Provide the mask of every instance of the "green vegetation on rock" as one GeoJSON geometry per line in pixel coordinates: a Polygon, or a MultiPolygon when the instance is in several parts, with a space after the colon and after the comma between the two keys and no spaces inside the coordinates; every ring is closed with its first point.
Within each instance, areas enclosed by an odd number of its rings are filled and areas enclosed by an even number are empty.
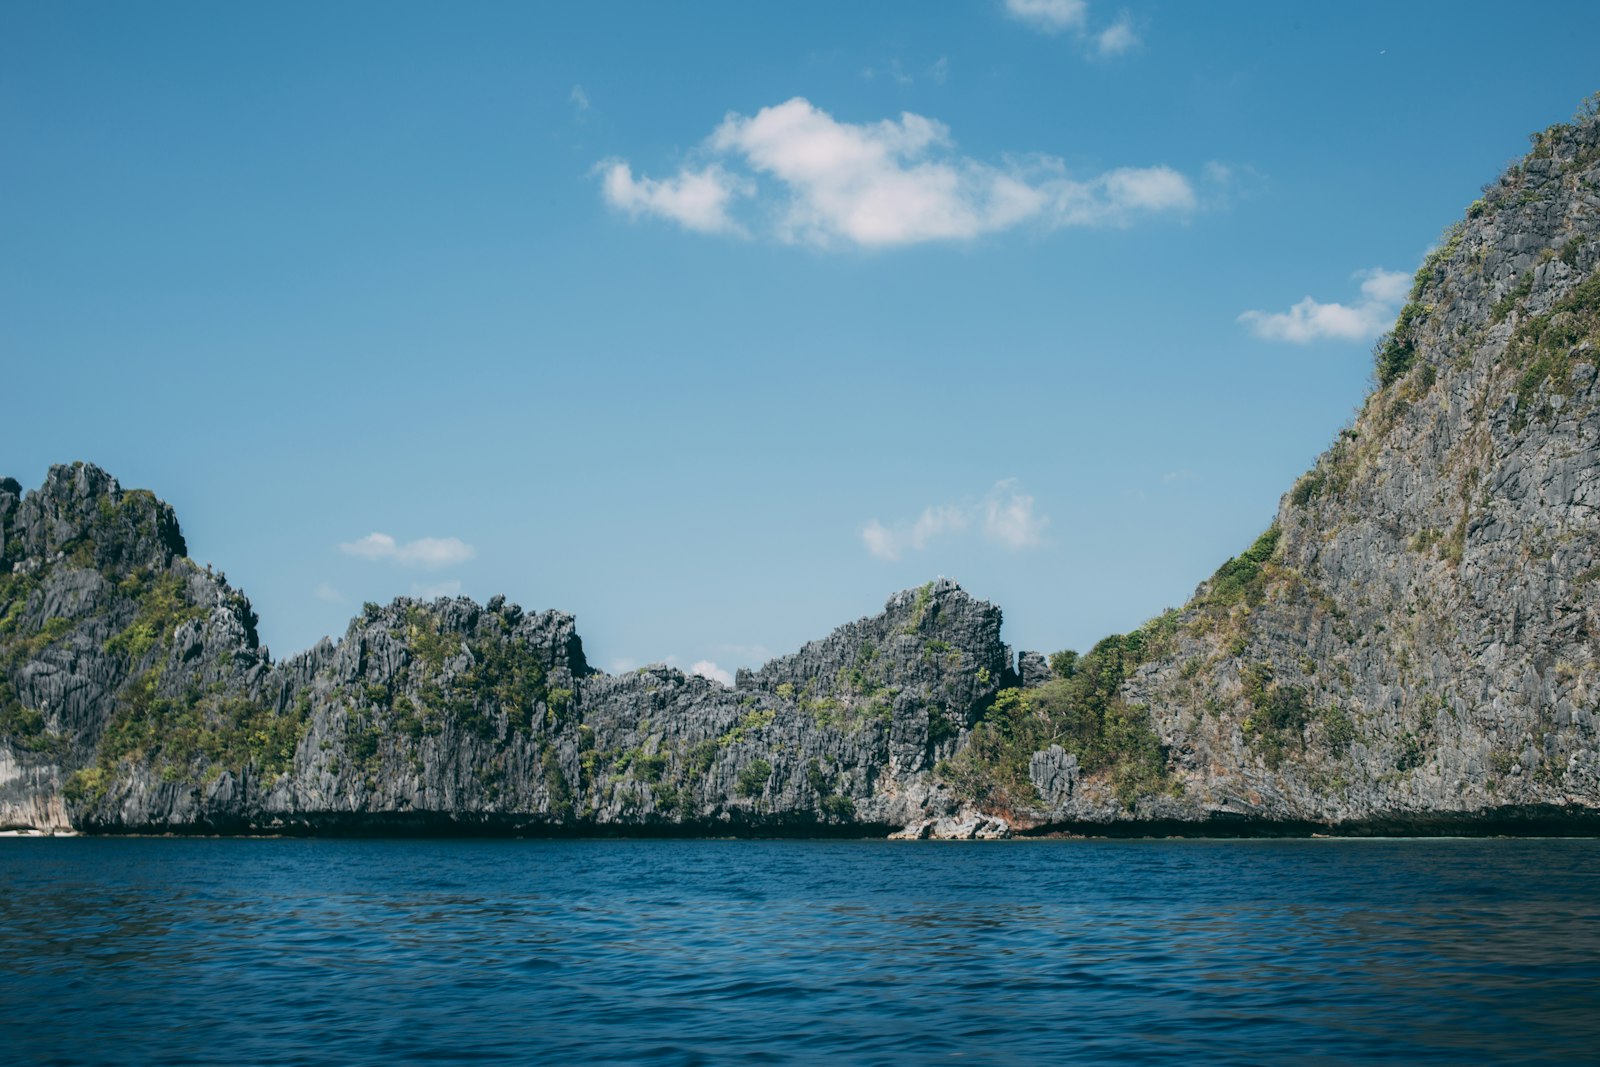
{"type": "Polygon", "coordinates": [[[1578,285],[1545,313],[1519,323],[1507,345],[1505,362],[1519,372],[1513,389],[1518,403],[1512,419],[1513,429],[1520,430],[1535,418],[1548,419],[1553,411],[1552,396],[1571,397],[1574,392],[1572,373],[1578,363],[1600,364],[1600,273],[1578,285]]]}
{"type": "Polygon", "coordinates": [[[762,795],[773,770],[771,763],[765,759],[757,758],[739,772],[736,783],[736,791],[739,796],[748,798],[762,795]]]}
{"type": "Polygon", "coordinates": [[[106,642],[105,651],[122,657],[130,664],[138,664],[156,644],[169,642],[177,628],[186,622],[205,616],[206,608],[188,602],[186,569],[195,565],[180,561],[164,572],[156,573],[145,567],[136,568],[119,583],[117,590],[138,604],[137,614],[129,625],[106,642]]]}
{"type": "Polygon", "coordinates": [[[1058,676],[1033,689],[1003,689],[974,730],[968,747],[939,765],[939,774],[960,795],[971,798],[983,808],[1003,813],[1036,805],[1040,800],[1028,774],[1033,753],[1057,745],[1076,756],[1084,775],[1106,777],[1120,803],[1130,807],[1138,796],[1161,791],[1167,786],[1166,760],[1146,707],[1128,704],[1121,695],[1122,683],[1146,657],[1161,653],[1175,626],[1176,615],[1170,612],[1135,632],[1104,638],[1084,656],[1054,656],[1058,676]]]}
{"type": "Polygon", "coordinates": [[[1260,535],[1249,549],[1237,556],[1229,559],[1212,575],[1207,592],[1197,601],[1197,606],[1225,608],[1241,602],[1254,605],[1260,602],[1265,590],[1265,567],[1276,551],[1282,531],[1274,524],[1260,535]]]}

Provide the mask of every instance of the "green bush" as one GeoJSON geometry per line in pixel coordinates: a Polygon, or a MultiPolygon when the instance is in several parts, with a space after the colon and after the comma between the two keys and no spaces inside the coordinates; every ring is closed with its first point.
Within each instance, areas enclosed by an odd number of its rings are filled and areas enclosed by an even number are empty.
{"type": "Polygon", "coordinates": [[[1517,407],[1511,423],[1518,431],[1534,417],[1548,418],[1552,410],[1548,397],[1552,394],[1572,396],[1571,372],[1579,361],[1595,362],[1595,348],[1600,342],[1600,274],[1596,274],[1576,287],[1543,314],[1519,323],[1507,345],[1504,361],[1519,372],[1515,384],[1517,407]]]}
{"type": "Polygon", "coordinates": [[[1380,339],[1375,351],[1376,371],[1380,387],[1388,385],[1406,373],[1414,363],[1416,356],[1415,334],[1428,309],[1425,305],[1414,300],[1403,307],[1392,331],[1380,339]]]}
{"type": "Polygon", "coordinates": [[[1262,663],[1245,667],[1241,673],[1246,697],[1253,709],[1244,722],[1245,731],[1261,749],[1269,767],[1276,769],[1287,746],[1292,742],[1303,747],[1305,727],[1310,719],[1311,710],[1305,689],[1299,686],[1280,684],[1274,680],[1274,673],[1270,665],[1262,663]]]}
{"type": "Polygon", "coordinates": [[[834,794],[823,799],[821,809],[824,814],[836,820],[845,821],[854,818],[855,812],[854,802],[850,797],[840,794],[834,794]]]}
{"type": "Polygon", "coordinates": [[[1281,529],[1275,524],[1258,537],[1251,547],[1239,556],[1228,559],[1211,577],[1209,590],[1200,600],[1201,605],[1226,607],[1242,601],[1255,605],[1261,601],[1265,590],[1264,566],[1275,554],[1281,535],[1281,529]]]}
{"type": "Polygon", "coordinates": [[[1031,754],[1055,743],[1076,756],[1085,774],[1106,774],[1120,802],[1130,806],[1138,796],[1162,790],[1167,774],[1165,756],[1145,706],[1128,704],[1121,696],[1121,685],[1151,649],[1165,645],[1167,622],[1166,615],[1129,634],[1108,636],[1082,657],[1051,657],[1059,665],[1058,676],[1036,688],[1001,690],[972,733],[969,745],[937,768],[940,774],[958,793],[984,806],[1002,810],[1039,801],[1028,775],[1031,754]]]}
{"type": "Polygon", "coordinates": [[[758,796],[763,793],[772,773],[772,766],[766,759],[757,758],[740,771],[736,784],[736,791],[739,796],[748,798],[758,796]]]}
{"type": "Polygon", "coordinates": [[[182,570],[184,563],[180,563],[158,576],[143,568],[133,571],[119,583],[119,591],[134,598],[138,604],[137,614],[128,627],[105,642],[105,652],[123,656],[129,664],[138,664],[157,643],[168,643],[179,626],[205,615],[207,608],[187,602],[187,579],[182,570]]]}
{"type": "Polygon", "coordinates": [[[720,747],[716,740],[706,740],[698,743],[690,748],[684,758],[684,765],[687,776],[692,779],[703,777],[715,763],[720,747]]]}

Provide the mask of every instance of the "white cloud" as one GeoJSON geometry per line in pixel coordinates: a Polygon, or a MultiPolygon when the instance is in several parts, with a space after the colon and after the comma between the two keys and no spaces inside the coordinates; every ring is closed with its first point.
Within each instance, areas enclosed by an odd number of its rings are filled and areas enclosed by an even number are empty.
{"type": "Polygon", "coordinates": [[[695,662],[691,668],[691,674],[712,680],[726,686],[732,686],[734,681],[732,673],[719,667],[715,662],[707,660],[700,660],[695,662]]]}
{"type": "Polygon", "coordinates": [[[1368,301],[1394,305],[1400,304],[1408,295],[1414,276],[1402,272],[1386,271],[1380,268],[1375,268],[1358,273],[1357,277],[1362,277],[1361,292],[1368,301]]]}
{"type": "Polygon", "coordinates": [[[346,554],[374,561],[385,561],[428,569],[435,569],[464,562],[476,555],[474,548],[457,538],[435,538],[427,537],[403,543],[388,534],[374,532],[356,541],[339,544],[339,550],[346,554]]]}
{"type": "Polygon", "coordinates": [[[1198,203],[1191,181],[1170,167],[1118,168],[1093,177],[1072,178],[1059,158],[1038,156],[997,166],[955,153],[948,128],[936,120],[905,111],[896,119],[859,124],[840,121],[798,96],[749,116],[730,113],[705,142],[704,151],[720,161],[664,179],[637,177],[624,160],[603,163],[605,201],[632,216],[659,215],[701,232],[745,233],[729,212],[736,199],[750,198],[760,217],[752,226],[783,241],[824,246],[886,247],[936,240],[962,240],[1026,224],[1045,230],[1065,226],[1126,225],[1141,215],[1189,213],[1198,203]],[[723,166],[748,168],[749,179],[723,166]]]}
{"type": "Polygon", "coordinates": [[[413,584],[411,588],[411,595],[419,599],[430,600],[442,597],[453,597],[460,594],[462,586],[461,582],[456,580],[446,580],[441,582],[425,584],[413,584]]]}
{"type": "Polygon", "coordinates": [[[589,110],[591,104],[588,96],[581,84],[575,84],[569,94],[569,102],[577,114],[581,115],[589,110]]]}
{"type": "Polygon", "coordinates": [[[1013,478],[997,484],[984,502],[983,532],[987,538],[1013,551],[1041,546],[1043,530],[1049,520],[1034,513],[1034,497],[1020,492],[1017,482],[1013,478]]]}
{"type": "Polygon", "coordinates": [[[334,604],[341,604],[346,603],[346,598],[326,581],[317,585],[312,594],[319,600],[334,604]]]}
{"type": "Polygon", "coordinates": [[[729,644],[725,643],[713,646],[713,652],[730,656],[745,662],[763,663],[773,658],[773,653],[767,646],[760,644],[729,644]]]}
{"type": "Polygon", "coordinates": [[[696,171],[682,170],[674,177],[660,180],[643,177],[635,178],[629,165],[622,161],[603,162],[603,195],[609,204],[635,218],[646,214],[670,219],[691,230],[709,233],[741,233],[741,229],[728,214],[729,203],[737,196],[749,194],[748,184],[714,165],[696,171]]]}
{"type": "Polygon", "coordinates": [[[1094,45],[1096,53],[1104,59],[1121,55],[1135,48],[1141,43],[1128,14],[1123,14],[1116,22],[1094,35],[1094,45]]]}
{"type": "Polygon", "coordinates": [[[971,507],[942,505],[926,508],[913,523],[899,525],[895,530],[885,527],[875,519],[871,520],[863,530],[863,537],[871,554],[886,560],[897,560],[906,549],[921,550],[931,541],[943,534],[964,531],[970,523],[971,507]]]}
{"type": "Polygon", "coordinates": [[[1005,7],[1010,16],[1046,33],[1057,33],[1067,30],[1080,30],[1086,25],[1088,14],[1087,0],[1006,0],[1005,7]]]}
{"type": "Polygon", "coordinates": [[[1247,325],[1258,338],[1302,344],[1325,339],[1352,341],[1370,340],[1389,328],[1410,287],[1412,277],[1404,273],[1374,268],[1356,273],[1355,277],[1361,279],[1359,301],[1351,304],[1322,303],[1308,295],[1285,312],[1244,311],[1237,320],[1247,325]]]}
{"type": "Polygon", "coordinates": [[[1022,492],[1015,479],[999,481],[982,499],[958,504],[927,507],[914,521],[886,525],[875,519],[869,521],[860,533],[870,554],[887,561],[897,561],[906,551],[920,551],[938,538],[964,532],[976,524],[985,539],[1013,551],[1037,547],[1043,544],[1042,534],[1050,519],[1036,514],[1034,497],[1022,492]]]}
{"type": "Polygon", "coordinates": [[[1008,15],[1038,31],[1053,35],[1069,32],[1090,56],[1106,59],[1122,55],[1141,44],[1130,15],[1124,11],[1113,23],[1100,29],[1091,29],[1088,0],[1005,0],[1005,8],[1008,15]]]}

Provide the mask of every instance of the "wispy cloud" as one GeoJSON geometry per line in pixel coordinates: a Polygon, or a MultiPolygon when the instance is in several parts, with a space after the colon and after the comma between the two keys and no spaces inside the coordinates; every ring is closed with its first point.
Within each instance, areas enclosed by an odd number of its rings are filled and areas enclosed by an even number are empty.
{"type": "Polygon", "coordinates": [[[1073,177],[1059,158],[1041,155],[1009,158],[1000,166],[959,154],[944,123],[909,112],[875,123],[844,123],[798,96],[750,116],[729,113],[700,149],[712,162],[684,167],[668,178],[636,177],[629,162],[611,159],[600,165],[604,201],[631,217],[656,216],[704,233],[765,234],[781,241],[827,247],[879,248],[942,240],[962,240],[1026,225],[1040,231],[1072,226],[1124,226],[1146,216],[1188,214],[1199,205],[1190,179],[1166,165],[1115,168],[1093,176],[1073,177]],[[742,206],[749,223],[734,216],[742,206]]]}
{"type": "Polygon", "coordinates": [[[430,600],[442,597],[453,597],[460,594],[462,587],[462,582],[455,580],[448,580],[435,583],[413,584],[411,588],[411,595],[419,599],[430,600]]]}
{"type": "Polygon", "coordinates": [[[1110,58],[1124,54],[1136,48],[1141,42],[1135,30],[1131,17],[1124,12],[1114,23],[1093,35],[1095,53],[1102,58],[1110,58]]]}
{"type": "Polygon", "coordinates": [[[473,558],[475,551],[472,546],[455,537],[443,538],[427,537],[401,543],[389,534],[374,532],[355,541],[340,544],[338,549],[345,554],[369,560],[391,562],[404,566],[436,569],[461,563],[473,558]]]}
{"type": "Polygon", "coordinates": [[[724,643],[713,646],[712,651],[716,653],[732,657],[736,660],[744,662],[761,664],[773,658],[773,653],[767,646],[760,644],[734,644],[724,643]]]}
{"type": "Polygon", "coordinates": [[[1088,54],[1097,58],[1107,59],[1122,55],[1141,44],[1130,15],[1123,11],[1112,24],[1098,28],[1092,27],[1088,0],[1005,0],[1005,12],[1012,18],[1039,32],[1052,35],[1070,34],[1088,54]]]}
{"type": "Polygon", "coordinates": [[[1088,8],[1087,0],[1006,0],[1005,9],[1010,16],[1042,32],[1053,33],[1082,29],[1087,24],[1088,8]]]}
{"type": "Polygon", "coordinates": [[[950,63],[947,56],[941,56],[919,75],[907,70],[899,58],[892,58],[881,66],[868,66],[861,71],[861,76],[864,80],[872,81],[881,77],[903,87],[909,87],[915,84],[919,78],[931,81],[937,85],[943,85],[947,81],[950,71],[950,63]]]}
{"type": "Polygon", "coordinates": [[[322,582],[315,587],[313,594],[316,599],[333,604],[343,604],[348,601],[341,593],[327,582],[322,582]]]}
{"type": "Polygon", "coordinates": [[[607,203],[634,218],[649,215],[670,219],[691,230],[708,233],[741,234],[745,231],[730,217],[728,209],[734,199],[751,194],[750,184],[715,164],[696,171],[686,169],[667,179],[636,178],[628,162],[609,159],[600,165],[603,176],[603,194],[607,203]]]}
{"type": "Polygon", "coordinates": [[[1021,493],[1015,480],[1009,480],[996,485],[984,502],[983,531],[986,538],[1013,551],[1041,546],[1043,542],[1042,533],[1049,520],[1035,514],[1033,496],[1021,493]]]}
{"type": "Polygon", "coordinates": [[[1043,533],[1050,520],[1035,512],[1035,499],[1022,491],[1016,479],[1007,479],[995,484],[985,496],[977,500],[927,507],[915,520],[886,524],[872,518],[862,529],[861,537],[869,552],[876,557],[888,561],[899,560],[907,551],[920,551],[938,539],[977,528],[985,540],[1013,551],[1037,547],[1043,544],[1043,533]]]}
{"type": "Polygon", "coordinates": [[[732,673],[718,666],[714,661],[706,660],[698,660],[691,666],[690,674],[706,678],[720,683],[726,686],[731,686],[735,680],[732,673]]]}
{"type": "Polygon", "coordinates": [[[575,84],[569,94],[569,103],[572,107],[576,115],[581,116],[588,111],[591,105],[589,97],[581,84],[575,84]]]}
{"type": "Polygon", "coordinates": [[[1325,339],[1360,341],[1374,339],[1391,325],[1411,283],[1410,274],[1374,268],[1356,273],[1354,277],[1360,279],[1360,299],[1350,304],[1320,302],[1308,295],[1285,312],[1246,311],[1238,316],[1238,321],[1248,326],[1255,335],[1263,339],[1302,344],[1325,339]]]}

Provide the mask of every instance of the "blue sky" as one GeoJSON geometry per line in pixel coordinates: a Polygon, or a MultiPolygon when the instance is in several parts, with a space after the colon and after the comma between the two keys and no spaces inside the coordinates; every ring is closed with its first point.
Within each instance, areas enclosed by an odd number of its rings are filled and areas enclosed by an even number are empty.
{"type": "Polygon", "coordinates": [[[608,670],[654,661],[749,666],[880,607],[889,592],[944,574],[1004,608],[1014,647],[1081,648],[1173,605],[1270,522],[1277,500],[1356,409],[1370,383],[1370,347],[1427,247],[1542,126],[1565,119],[1600,82],[1600,7],[1590,4],[1275,5],[982,0],[963,4],[6,4],[0,14],[0,471],[37,486],[49,464],[85,458],[175,504],[195,558],[221,566],[258,606],[264,638],[280,656],[341,631],[361,601],[456,590],[574,612],[592,660],[608,670]]]}

